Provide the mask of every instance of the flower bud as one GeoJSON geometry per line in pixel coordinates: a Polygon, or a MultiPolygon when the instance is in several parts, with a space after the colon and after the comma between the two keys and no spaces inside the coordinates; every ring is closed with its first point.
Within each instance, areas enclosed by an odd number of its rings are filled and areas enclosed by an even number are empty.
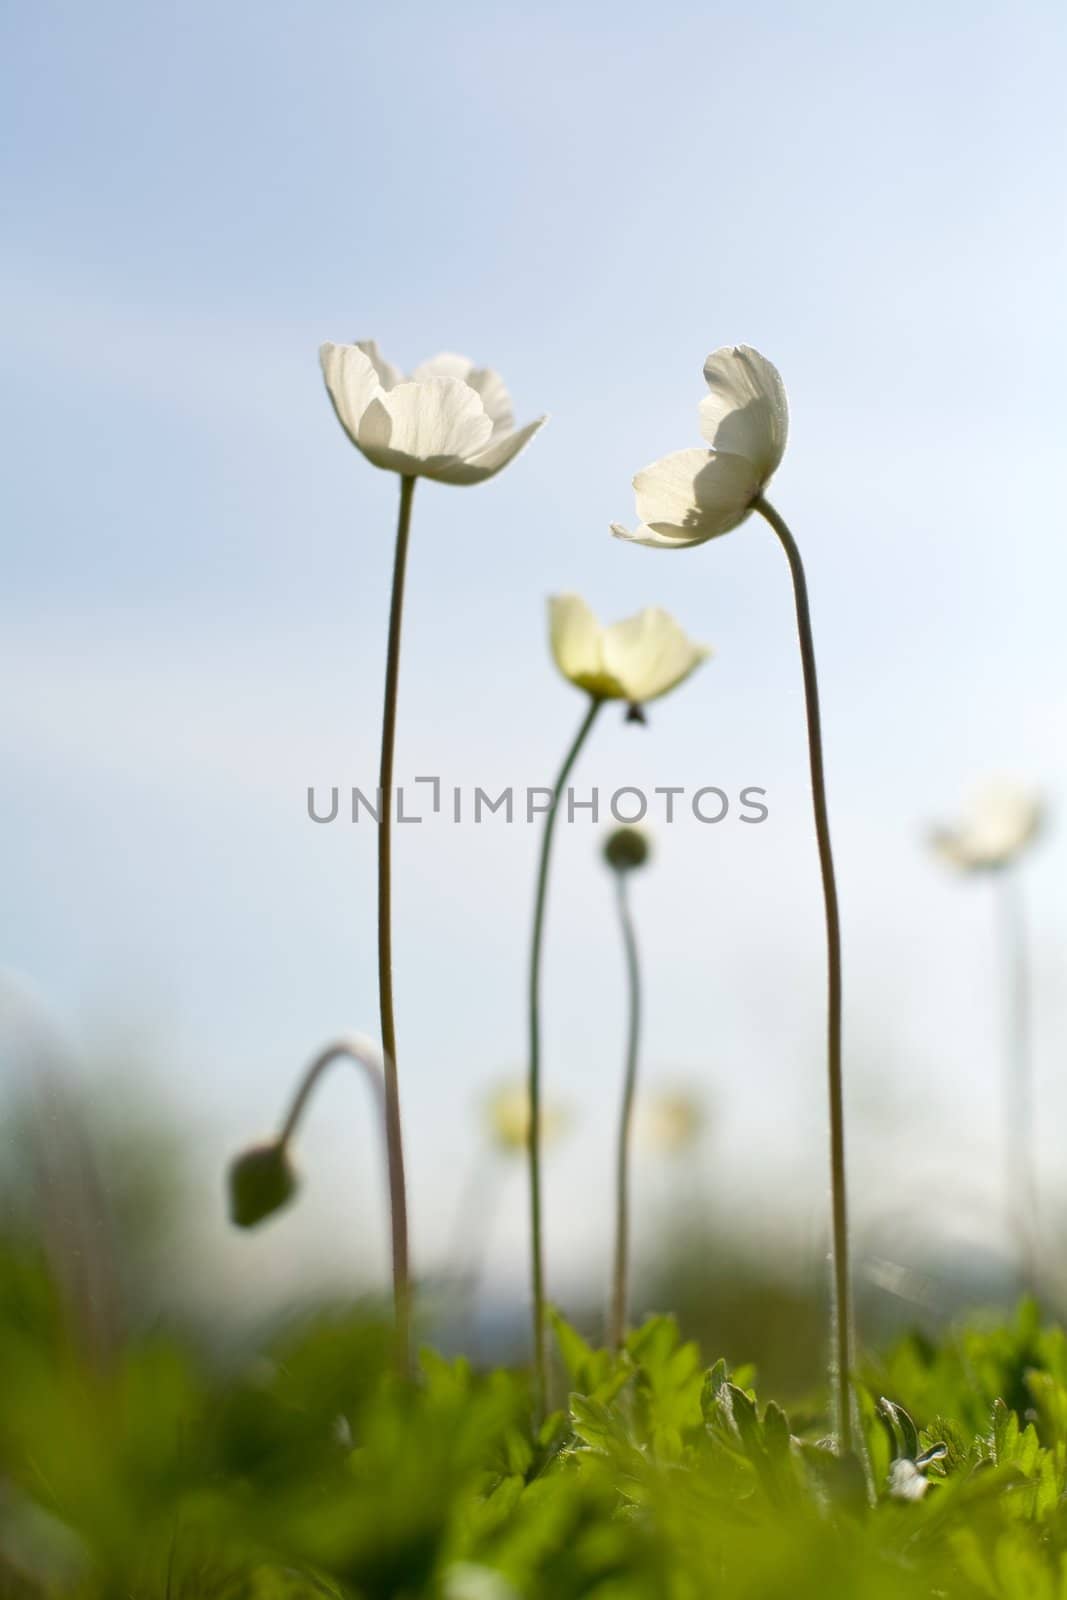
{"type": "Polygon", "coordinates": [[[284,1146],[275,1140],[250,1147],[232,1162],[228,1176],[230,1216],[234,1224],[243,1228],[252,1228],[286,1205],[296,1192],[298,1181],[284,1146]]]}
{"type": "Polygon", "coordinates": [[[623,826],[613,831],[608,837],[603,847],[604,859],[613,870],[623,872],[643,866],[649,857],[651,847],[648,834],[644,830],[634,826],[623,826]]]}

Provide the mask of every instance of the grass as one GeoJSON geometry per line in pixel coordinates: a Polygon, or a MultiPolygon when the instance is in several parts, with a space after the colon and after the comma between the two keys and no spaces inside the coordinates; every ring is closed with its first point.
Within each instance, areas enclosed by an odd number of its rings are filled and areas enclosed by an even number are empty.
{"type": "Polygon", "coordinates": [[[159,1333],[98,1348],[87,1344],[42,1255],[24,1239],[0,1250],[0,1596],[73,1596],[79,1598],[352,1596],[364,1600],[507,1600],[511,1597],[700,1600],[704,1597],[993,1596],[1056,1600],[1067,1594],[1067,1337],[1026,1301],[1011,1321],[969,1322],[937,1339],[910,1334],[864,1362],[857,1374],[857,1451],[842,1458],[826,1447],[827,1395],[784,1409],[762,1391],[753,1369],[709,1362],[669,1317],[651,1317],[617,1353],[596,1348],[555,1317],[555,1410],[536,1430],[527,1371],[483,1370],[423,1351],[414,1383],[394,1374],[388,1326],[351,1314],[323,1315],[260,1342],[227,1369],[182,1338],[159,1333]]]}

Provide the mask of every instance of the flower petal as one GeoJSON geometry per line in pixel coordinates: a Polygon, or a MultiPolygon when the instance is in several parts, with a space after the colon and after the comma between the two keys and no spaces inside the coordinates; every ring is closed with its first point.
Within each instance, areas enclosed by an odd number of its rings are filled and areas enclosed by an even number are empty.
{"type": "Polygon", "coordinates": [[[550,641],[553,657],[560,672],[574,683],[599,673],[601,662],[600,643],[603,629],[586,602],[576,594],[569,593],[550,597],[548,604],[549,609],[550,641]]]}
{"type": "Polygon", "coordinates": [[[679,550],[688,548],[691,542],[688,538],[673,537],[655,532],[643,523],[633,530],[627,529],[623,524],[614,523],[610,525],[612,535],[624,541],[655,548],[679,550]]]}
{"type": "Polygon", "coordinates": [[[604,670],[623,685],[627,700],[640,704],[663,695],[683,681],[711,654],[710,650],[691,641],[674,618],[660,608],[648,608],[633,617],[608,627],[603,635],[602,653],[604,670]]]}
{"type": "Polygon", "coordinates": [[[650,532],[668,542],[686,544],[702,542],[732,530],[745,518],[759,486],[753,464],[741,457],[694,448],[673,453],[639,472],[633,480],[638,515],[645,526],[645,539],[650,532]]]}
{"type": "Polygon", "coordinates": [[[511,399],[507,389],[500,375],[491,368],[470,370],[466,380],[481,397],[486,410],[494,425],[494,437],[511,432],[515,425],[511,399]]]}
{"type": "Polygon", "coordinates": [[[785,450],[788,432],[788,405],[784,384],[776,368],[753,348],[744,345],[719,349],[707,357],[703,372],[711,393],[700,404],[701,434],[717,451],[746,458],[755,467],[760,485],[766,483],[779,465],[785,450]]]}
{"type": "Polygon", "coordinates": [[[475,455],[489,440],[493,428],[479,397],[466,383],[450,378],[437,377],[424,382],[406,382],[374,399],[362,417],[356,442],[365,455],[378,466],[403,473],[439,477],[465,457],[475,455]]]}
{"type": "Polygon", "coordinates": [[[481,482],[492,477],[510,463],[548,420],[544,415],[516,432],[494,437],[486,447],[465,460],[457,462],[441,470],[435,475],[442,481],[459,485],[469,485],[481,482]]]}
{"type": "Polygon", "coordinates": [[[604,630],[586,603],[578,595],[567,594],[549,599],[550,638],[553,657],[562,675],[576,686],[601,699],[625,699],[625,687],[605,669],[603,661],[604,630]]]}
{"type": "Polygon", "coordinates": [[[375,340],[355,341],[355,348],[363,351],[370,361],[374,368],[382,388],[388,392],[404,379],[401,370],[386,360],[381,354],[375,340]]]}
{"type": "Polygon", "coordinates": [[[357,435],[360,422],[369,405],[383,392],[373,363],[365,351],[354,345],[338,345],[326,342],[320,348],[320,362],[327,389],[339,421],[354,442],[358,444],[357,435]]]}
{"type": "Polygon", "coordinates": [[[416,367],[412,375],[411,382],[423,382],[436,377],[446,377],[468,382],[473,369],[473,362],[465,356],[449,352],[441,352],[416,367]]]}

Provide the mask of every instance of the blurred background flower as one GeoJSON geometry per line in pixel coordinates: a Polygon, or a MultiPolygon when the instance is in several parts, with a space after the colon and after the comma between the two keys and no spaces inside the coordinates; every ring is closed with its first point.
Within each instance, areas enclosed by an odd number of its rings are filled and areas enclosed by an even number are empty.
{"type": "Polygon", "coordinates": [[[935,828],[930,837],[936,852],[949,864],[967,871],[993,870],[1010,865],[1040,834],[1047,819],[1044,800],[1035,792],[1008,778],[989,779],[974,792],[959,822],[953,826],[935,828]]]}

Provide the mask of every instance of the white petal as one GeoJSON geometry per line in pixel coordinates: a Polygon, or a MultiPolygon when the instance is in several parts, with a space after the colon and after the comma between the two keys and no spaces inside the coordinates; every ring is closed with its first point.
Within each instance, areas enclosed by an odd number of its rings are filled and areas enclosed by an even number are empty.
{"type": "Polygon", "coordinates": [[[643,703],[661,696],[687,678],[711,653],[707,648],[693,643],[673,617],[660,608],[650,608],[605,630],[602,649],[605,672],[623,684],[628,701],[643,703]]]}
{"type": "Polygon", "coordinates": [[[743,520],[759,487],[753,465],[743,458],[695,448],[673,453],[639,472],[633,480],[638,515],[649,531],[668,540],[689,544],[698,543],[728,532],[743,520]]]}
{"type": "Polygon", "coordinates": [[[765,484],[780,464],[786,445],[788,430],[788,407],[784,384],[776,368],[750,346],[725,347],[710,354],[705,363],[704,375],[711,392],[700,404],[701,434],[718,452],[745,457],[755,467],[760,485],[765,484]]]}
{"type": "Polygon", "coordinates": [[[553,657],[560,672],[571,681],[582,686],[599,675],[601,668],[601,640],[603,629],[585,601],[575,594],[566,594],[549,598],[550,641],[553,657]]]}
{"type": "Polygon", "coordinates": [[[364,352],[373,365],[382,388],[388,391],[404,380],[401,370],[386,360],[381,354],[375,341],[371,340],[355,341],[355,347],[364,352]]]}
{"type": "Polygon", "coordinates": [[[417,366],[412,375],[411,381],[423,382],[435,377],[446,377],[468,382],[473,369],[473,362],[465,356],[449,352],[442,352],[417,366]]]}
{"type": "Polygon", "coordinates": [[[673,537],[655,532],[643,523],[633,530],[627,529],[623,524],[613,523],[610,525],[612,534],[617,538],[632,543],[655,548],[679,550],[689,548],[691,541],[685,538],[673,537]]]}
{"type": "Polygon", "coordinates": [[[325,343],[320,348],[320,361],[327,389],[339,420],[354,442],[358,443],[357,436],[360,422],[367,409],[382,393],[377,373],[367,354],[357,346],[325,343]]]}
{"type": "Polygon", "coordinates": [[[373,400],[362,417],[356,443],[375,465],[402,473],[437,477],[466,457],[474,455],[488,442],[493,427],[476,393],[464,382],[447,378],[433,378],[425,382],[406,382],[373,400]]]}
{"type": "Polygon", "coordinates": [[[492,369],[473,369],[468,375],[466,380],[482,398],[484,406],[494,425],[494,436],[512,432],[515,424],[510,396],[501,376],[492,369]]]}
{"type": "Polygon", "coordinates": [[[465,460],[454,463],[435,474],[441,481],[459,485],[469,485],[481,482],[494,476],[514,459],[547,421],[547,417],[541,417],[516,432],[493,438],[486,447],[465,460]]]}

